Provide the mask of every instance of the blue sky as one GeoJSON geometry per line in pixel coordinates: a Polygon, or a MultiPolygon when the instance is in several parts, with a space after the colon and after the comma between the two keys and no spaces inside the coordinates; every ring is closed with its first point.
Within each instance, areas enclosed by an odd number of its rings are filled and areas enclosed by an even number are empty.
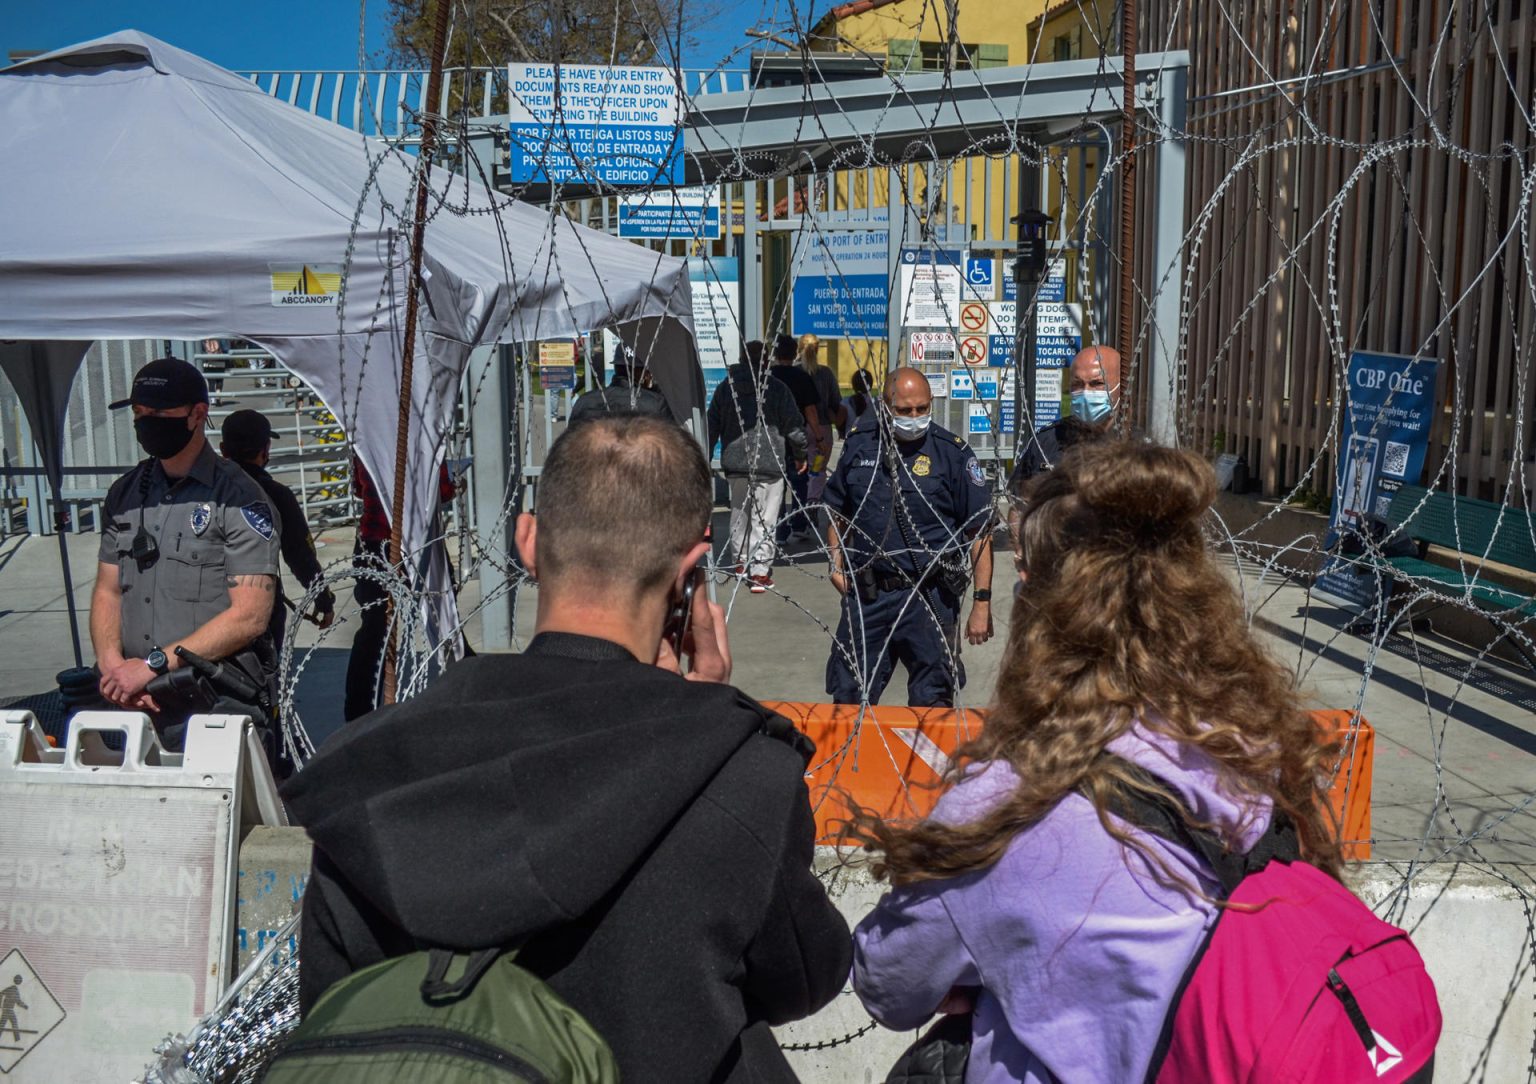
{"type": "MultiPolygon", "coordinates": [[[[316,0],[306,3],[275,3],[267,0],[91,0],[0,0],[0,65],[12,49],[53,49],[127,28],[139,29],[234,70],[357,69],[361,1],[316,0]]],[[[729,51],[747,41],[742,30],[762,22],[787,23],[789,0],[719,0],[717,16],[703,24],[693,19],[699,41],[683,58],[687,67],[714,67],[729,51]]],[[[388,7],[383,0],[368,0],[365,44],[371,58],[382,50],[386,37],[383,17],[388,7]]],[[[744,68],[747,60],[743,52],[729,67],[744,68]]]]}

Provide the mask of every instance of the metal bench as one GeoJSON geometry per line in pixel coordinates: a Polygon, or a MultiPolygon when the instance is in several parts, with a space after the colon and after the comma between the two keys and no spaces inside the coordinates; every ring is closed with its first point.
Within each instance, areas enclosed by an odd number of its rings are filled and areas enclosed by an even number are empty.
{"type": "MultiPolygon", "coordinates": [[[[1393,497],[1387,515],[1389,530],[1417,543],[1417,554],[1383,557],[1398,578],[1406,578],[1420,586],[1434,585],[1444,593],[1474,604],[1487,613],[1522,622],[1536,615],[1536,598],[1531,593],[1487,579],[1485,567],[1489,562],[1536,574],[1536,516],[1525,510],[1488,501],[1427,490],[1418,486],[1403,486],[1393,497]],[[1426,559],[1430,545],[1458,553],[1457,565],[1452,567],[1426,559]]],[[[1511,642],[1531,666],[1536,667],[1536,659],[1519,639],[1511,636],[1511,642]]]]}

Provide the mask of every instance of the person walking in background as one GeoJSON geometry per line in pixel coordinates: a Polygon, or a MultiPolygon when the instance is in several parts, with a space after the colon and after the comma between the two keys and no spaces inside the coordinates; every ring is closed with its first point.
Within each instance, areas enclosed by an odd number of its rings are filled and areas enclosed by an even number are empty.
{"type": "Polygon", "coordinates": [[[781,546],[794,536],[814,533],[814,526],[805,509],[808,496],[810,467],[819,457],[823,464],[832,452],[832,432],[822,412],[821,396],[812,377],[797,363],[798,345],[792,336],[781,334],[776,336],[770,375],[781,382],[789,389],[802,416],[809,443],[807,471],[790,473],[790,491],[775,532],[775,540],[781,546]]]}
{"type": "Polygon", "coordinates": [[[832,448],[832,434],[846,426],[846,415],[836,375],[830,367],[819,361],[819,338],[810,333],[800,336],[798,344],[800,367],[811,377],[819,395],[818,408],[823,427],[825,453],[812,456],[808,473],[807,500],[810,507],[807,514],[813,531],[819,530],[815,509],[820,505],[825,487],[832,448]]]}
{"type": "Polygon", "coordinates": [[[229,367],[229,350],[227,344],[222,340],[214,338],[201,340],[202,355],[199,359],[199,366],[207,381],[212,405],[219,406],[222,402],[223,378],[229,367]]]}
{"type": "Polygon", "coordinates": [[[802,369],[811,377],[819,395],[818,407],[823,427],[835,427],[840,431],[845,427],[847,421],[837,377],[830,366],[821,363],[819,356],[820,344],[817,335],[807,333],[798,339],[798,360],[802,369]]]}
{"type": "Polygon", "coordinates": [[[721,468],[729,483],[731,496],[730,550],[736,562],[736,574],[750,576],[750,593],[763,594],[773,587],[771,571],[776,551],[773,535],[785,489],[785,471],[794,476],[806,472],[807,440],[799,411],[790,390],[765,370],[764,344],[756,339],[745,344],[742,361],[729,368],[727,379],[716,388],[707,413],[709,455],[719,444],[721,468]]]}
{"type": "MultiPolygon", "coordinates": [[[[239,465],[264,492],[278,512],[281,555],[284,562],[307,591],[323,575],[302,505],[291,489],[274,479],[268,471],[274,434],[269,419],[255,410],[237,410],[226,417],[221,428],[221,455],[239,465]]],[[[279,580],[269,628],[275,652],[280,656],[285,636],[288,603],[279,580]]],[[[335,599],[330,589],[323,589],[317,598],[313,620],[320,629],[329,628],[334,619],[335,599]]]]}
{"type": "Polygon", "coordinates": [[[615,413],[639,413],[670,420],[672,416],[666,399],[656,387],[650,369],[622,344],[614,364],[612,379],[608,387],[591,390],[576,399],[567,418],[567,427],[574,426],[592,418],[615,413]]]}
{"type": "Polygon", "coordinates": [[[851,383],[853,393],[843,400],[843,412],[839,426],[839,435],[846,440],[850,432],[857,427],[867,427],[864,423],[873,420],[872,414],[876,405],[873,374],[867,369],[861,368],[854,373],[851,383]]]}

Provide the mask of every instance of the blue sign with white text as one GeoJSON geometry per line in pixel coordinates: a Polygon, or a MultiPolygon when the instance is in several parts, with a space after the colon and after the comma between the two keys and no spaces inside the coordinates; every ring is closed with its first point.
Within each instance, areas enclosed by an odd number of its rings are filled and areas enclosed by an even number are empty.
{"type": "Polygon", "coordinates": [[[792,297],[792,326],[797,334],[811,333],[824,338],[841,338],[845,337],[880,338],[886,334],[889,288],[885,273],[824,276],[803,275],[794,279],[792,297]]]}
{"type": "MultiPolygon", "coordinates": [[[[1357,351],[1352,353],[1347,373],[1347,401],[1328,538],[1329,549],[1361,553],[1369,540],[1378,538],[1395,493],[1405,484],[1417,484],[1421,480],[1434,413],[1438,360],[1357,351]]],[[[1316,582],[1317,590],[1339,599],[1358,613],[1385,599],[1378,575],[1366,562],[1355,563],[1335,555],[1316,582]]]]}
{"type": "Polygon", "coordinates": [[[627,202],[621,202],[618,213],[618,234],[621,238],[636,239],[713,239],[720,237],[721,227],[720,208],[718,204],[702,205],[696,203],[631,205],[627,202]]]}
{"type": "Polygon", "coordinates": [[[994,260],[989,257],[971,257],[966,259],[965,270],[965,280],[968,285],[975,288],[978,295],[986,299],[991,299],[994,288],[994,260]]]}
{"type": "Polygon", "coordinates": [[[683,182],[682,100],[676,71],[664,67],[515,62],[508,65],[508,128],[511,139],[509,165],[512,182],[560,184],[572,181],[627,186],[677,186],[683,182]]]}
{"type": "MultiPolygon", "coordinates": [[[[1038,286],[1038,300],[1048,302],[1066,302],[1065,262],[1057,258],[1048,266],[1046,278],[1038,286]]],[[[1001,300],[1018,301],[1018,291],[1011,258],[1001,261],[1003,275],[1001,300]]]]}
{"type": "Polygon", "coordinates": [[[540,125],[511,124],[510,171],[513,183],[565,183],[573,181],[600,182],[616,186],[667,186],[683,184],[683,141],[680,129],[650,125],[566,124],[551,128],[540,125]]]}

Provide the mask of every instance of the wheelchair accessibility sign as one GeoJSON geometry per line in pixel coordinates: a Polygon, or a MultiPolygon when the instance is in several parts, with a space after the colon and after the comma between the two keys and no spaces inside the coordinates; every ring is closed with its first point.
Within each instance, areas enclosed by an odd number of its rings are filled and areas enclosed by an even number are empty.
{"type": "Polygon", "coordinates": [[[967,257],[965,265],[965,283],[968,295],[987,300],[995,300],[995,289],[994,260],[989,257],[967,257]]]}

